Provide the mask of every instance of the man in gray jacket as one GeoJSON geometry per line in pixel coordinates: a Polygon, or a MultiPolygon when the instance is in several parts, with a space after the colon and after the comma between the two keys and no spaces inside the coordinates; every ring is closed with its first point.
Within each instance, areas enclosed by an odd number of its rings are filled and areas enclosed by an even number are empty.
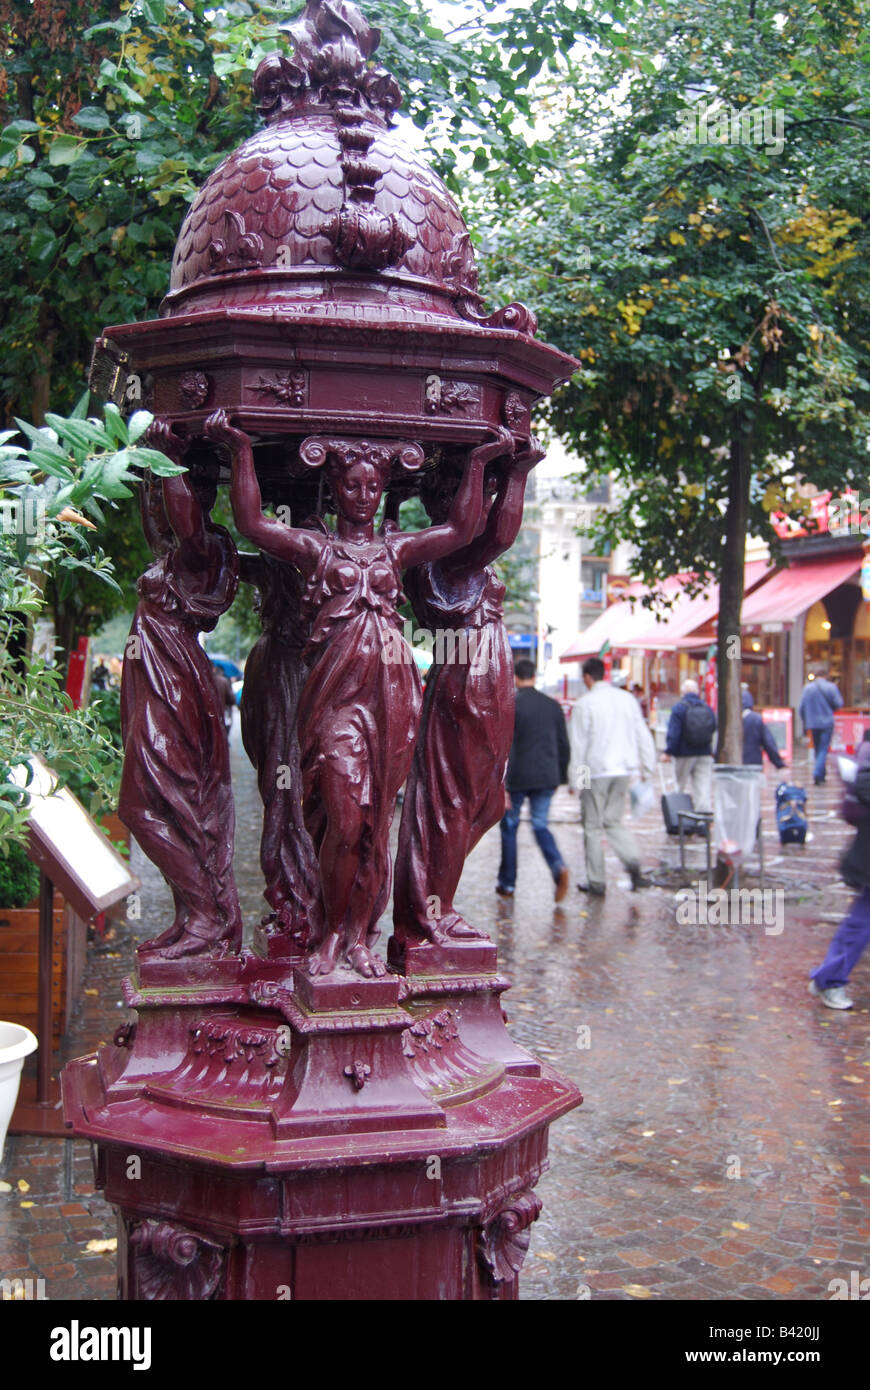
{"type": "Polygon", "coordinates": [[[650,884],[641,872],[639,848],[633,834],[623,826],[627,793],[633,781],[653,778],[657,761],[654,742],[635,697],[604,681],[604,663],[595,656],[583,663],[583,680],[589,693],[575,703],[570,723],[571,761],[569,786],[580,793],[588,881],[577,888],[594,896],[605,896],[606,882],[602,834],[628,870],[633,890],[650,884]]]}
{"type": "Polygon", "coordinates": [[[814,783],[819,786],[826,780],[826,759],[834,728],[834,711],[842,707],[844,702],[838,687],[826,677],[826,673],[822,672],[808,682],[802,693],[798,710],[806,731],[810,734],[815,752],[814,783]]]}

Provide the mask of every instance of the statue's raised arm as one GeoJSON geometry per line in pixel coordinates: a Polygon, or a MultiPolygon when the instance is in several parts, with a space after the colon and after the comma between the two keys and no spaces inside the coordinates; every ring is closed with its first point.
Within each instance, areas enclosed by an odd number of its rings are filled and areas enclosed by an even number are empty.
{"type": "Polygon", "coordinates": [[[485,465],[501,455],[511,455],[514,450],[514,438],[506,428],[500,428],[495,438],[471,451],[462,480],[457,490],[449,515],[443,524],[430,526],[426,530],[397,537],[394,543],[396,557],[403,570],[437,560],[455,550],[462,549],[472,541],[480,526],[483,513],[483,484],[485,465]]]}
{"type": "Polygon", "coordinates": [[[307,576],[315,570],[324,540],[313,531],[292,527],[263,513],[260,485],[257,478],[250,439],[244,432],[233,427],[226,411],[218,410],[208,417],[205,426],[205,436],[213,442],[227,446],[232,460],[232,478],[230,496],[236,523],[240,531],[263,551],[282,561],[294,564],[307,576]]]}

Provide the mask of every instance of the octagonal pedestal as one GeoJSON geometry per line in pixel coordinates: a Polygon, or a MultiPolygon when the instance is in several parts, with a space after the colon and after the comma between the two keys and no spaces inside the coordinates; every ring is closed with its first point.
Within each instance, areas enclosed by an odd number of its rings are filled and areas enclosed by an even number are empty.
{"type": "Polygon", "coordinates": [[[548,1125],[582,1100],[575,1088],[517,1047],[504,1028],[499,999],[508,982],[494,973],[496,949],[488,942],[453,948],[411,947],[405,956],[414,973],[367,981],[340,970],[321,980],[247,954],[212,965],[200,984],[190,962],[145,964],[124,991],[139,1020],[118,1030],[115,1043],[69,1065],[63,1078],[66,1123],[97,1146],[97,1183],[119,1211],[119,1296],[124,1299],[447,1299],[516,1298],[519,1272],[541,1204],[533,1189],[546,1165],[548,1125]]]}

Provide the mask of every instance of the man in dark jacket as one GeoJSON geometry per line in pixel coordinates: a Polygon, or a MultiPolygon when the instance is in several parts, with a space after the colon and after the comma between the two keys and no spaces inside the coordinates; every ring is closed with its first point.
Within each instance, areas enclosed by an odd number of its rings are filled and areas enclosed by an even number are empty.
{"type": "Polygon", "coordinates": [[[496,891],[503,896],[513,896],[517,870],[517,830],[524,799],[529,798],[533,833],[554,879],[556,903],[562,901],[568,890],[570,876],[548,825],[550,803],[557,787],[567,781],[570,750],[565,718],[558,702],[535,689],[535,666],[530,660],[519,660],[515,667],[516,696],[514,737],[507,770],[506,785],[510,804],[501,822],[502,852],[496,891]]]}
{"type": "Polygon", "coordinates": [[[859,890],[848,914],[840,925],[831,943],[823,963],[812,975],[809,984],[810,993],[820,998],[825,1005],[833,1009],[844,1010],[852,1008],[854,1001],[846,995],[845,986],[854,967],[870,940],[870,729],[866,729],[858,753],[856,778],[851,790],[856,808],[867,813],[858,822],[858,834],[841,864],[842,877],[849,886],[859,890]]]}
{"type": "Polygon", "coordinates": [[[769,727],[754,709],[754,701],[751,692],[744,690],[742,694],[743,716],[743,755],[742,760],[744,765],[762,766],[764,752],[775,768],[782,769],[785,765],[769,727]]]}
{"type": "Polygon", "coordinates": [[[682,685],[682,699],[673,706],[668,724],[665,753],[674,759],[677,787],[680,792],[687,791],[691,794],[695,811],[709,812],[713,810],[713,763],[712,740],[717,727],[717,715],[699,696],[698,682],[687,678],[682,685]]]}

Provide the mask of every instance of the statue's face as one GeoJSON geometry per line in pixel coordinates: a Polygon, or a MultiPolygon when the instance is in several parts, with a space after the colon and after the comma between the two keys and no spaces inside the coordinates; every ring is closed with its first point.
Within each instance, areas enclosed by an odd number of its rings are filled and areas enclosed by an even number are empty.
{"type": "Polygon", "coordinates": [[[339,511],[349,520],[358,524],[365,524],[373,521],[379,506],[383,490],[383,481],[380,472],[369,463],[359,462],[352,466],[331,482],[339,511]]]}

